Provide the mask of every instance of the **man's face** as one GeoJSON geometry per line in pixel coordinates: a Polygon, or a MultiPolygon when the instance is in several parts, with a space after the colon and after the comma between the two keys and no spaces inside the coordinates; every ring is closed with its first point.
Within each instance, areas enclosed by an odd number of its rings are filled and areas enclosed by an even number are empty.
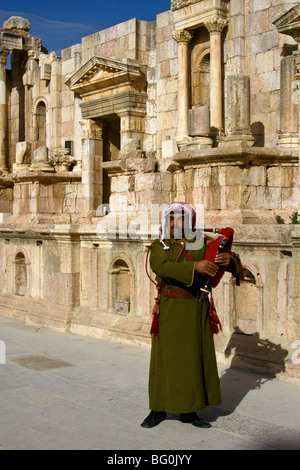
{"type": "Polygon", "coordinates": [[[175,239],[181,240],[184,236],[184,212],[175,213],[171,212],[169,221],[170,231],[170,236],[175,239]]]}

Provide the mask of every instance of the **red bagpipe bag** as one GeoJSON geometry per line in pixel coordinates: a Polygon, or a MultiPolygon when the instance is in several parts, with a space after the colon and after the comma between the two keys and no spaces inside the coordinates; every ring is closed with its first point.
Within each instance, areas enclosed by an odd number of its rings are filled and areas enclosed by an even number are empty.
{"type": "MultiPolygon", "coordinates": [[[[224,252],[231,253],[231,246],[232,248],[234,230],[229,227],[223,228],[217,230],[222,235],[214,240],[209,240],[206,242],[208,249],[205,254],[204,259],[214,262],[215,257],[220,251],[224,252]],[[222,248],[219,246],[222,245],[222,248]]],[[[225,270],[223,267],[219,266],[218,271],[214,277],[210,278],[210,283],[211,287],[216,287],[219,283],[224,274],[225,270]]]]}
{"type": "MultiPolygon", "coordinates": [[[[235,265],[235,270],[234,277],[235,275],[237,286],[244,278],[242,265],[239,256],[231,251],[233,240],[234,229],[227,227],[226,228],[216,229],[217,233],[221,234],[217,239],[213,240],[209,240],[206,242],[208,249],[205,254],[204,259],[214,262],[215,257],[218,253],[225,252],[229,253],[231,255],[235,265]]],[[[218,266],[218,271],[215,276],[211,277],[209,281],[211,287],[215,287],[218,285],[226,270],[222,266],[218,266]]]]}
{"type": "MultiPolygon", "coordinates": [[[[233,240],[234,229],[227,227],[226,228],[216,229],[220,236],[214,240],[208,240],[206,243],[208,249],[205,254],[204,259],[214,262],[215,257],[218,253],[225,252],[229,253],[232,257],[235,267],[235,277],[238,286],[243,277],[243,271],[241,262],[239,256],[231,251],[233,240]]],[[[212,294],[211,294],[209,315],[212,334],[217,334],[222,328],[222,326],[216,311],[213,300],[212,294]]],[[[217,286],[222,278],[226,270],[222,266],[218,266],[218,271],[215,276],[209,278],[208,282],[210,287],[213,288],[217,286]]]]}

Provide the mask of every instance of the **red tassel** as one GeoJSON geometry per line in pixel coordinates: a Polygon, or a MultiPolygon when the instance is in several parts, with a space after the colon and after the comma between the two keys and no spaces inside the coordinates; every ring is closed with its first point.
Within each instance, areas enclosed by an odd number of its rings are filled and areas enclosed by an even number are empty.
{"type": "Polygon", "coordinates": [[[153,308],[152,314],[153,318],[151,327],[150,332],[150,334],[155,336],[158,335],[159,329],[159,324],[158,320],[159,314],[159,298],[158,296],[155,300],[155,304],[153,308]]]}
{"type": "Polygon", "coordinates": [[[209,313],[209,317],[211,329],[211,335],[216,334],[218,334],[221,330],[222,332],[222,325],[220,321],[215,308],[213,298],[211,294],[210,306],[209,313]]]}

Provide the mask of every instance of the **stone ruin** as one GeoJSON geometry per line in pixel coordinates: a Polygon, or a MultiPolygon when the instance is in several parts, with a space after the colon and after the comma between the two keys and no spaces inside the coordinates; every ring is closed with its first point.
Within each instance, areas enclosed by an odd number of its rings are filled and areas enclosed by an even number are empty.
{"type": "Polygon", "coordinates": [[[158,14],[154,23],[133,19],[83,38],[81,43],[62,50],[61,57],[47,51],[40,39],[31,37],[29,21],[18,17],[9,18],[0,30],[0,312],[66,331],[148,346],[152,307],[155,291],[145,272],[146,251],[158,232],[159,219],[150,220],[151,210],[174,201],[185,201],[197,208],[203,207],[205,228],[231,226],[235,229],[234,249],[241,257],[245,278],[238,288],[228,272],[214,292],[216,306],[223,325],[223,332],[215,338],[219,361],[296,380],[300,379],[297,343],[300,339],[299,113],[300,53],[300,2],[292,1],[250,0],[173,0],[168,11],[158,14]],[[11,69],[6,67],[9,54],[11,69]]]}

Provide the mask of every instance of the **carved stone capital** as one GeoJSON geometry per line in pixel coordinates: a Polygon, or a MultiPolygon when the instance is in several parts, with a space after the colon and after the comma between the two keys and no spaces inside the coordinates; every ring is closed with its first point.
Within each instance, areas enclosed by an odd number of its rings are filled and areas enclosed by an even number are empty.
{"type": "Polygon", "coordinates": [[[9,50],[5,48],[1,48],[0,46],[0,64],[2,64],[6,65],[7,57],[9,54],[9,50]]]}
{"type": "Polygon", "coordinates": [[[90,119],[84,119],[79,122],[82,128],[82,138],[85,139],[101,139],[102,137],[102,129],[96,123],[96,122],[90,119]]]}
{"type": "Polygon", "coordinates": [[[189,31],[184,29],[185,30],[177,30],[173,32],[172,36],[178,44],[183,43],[184,43],[188,44],[191,39],[192,39],[193,35],[194,34],[189,31]]]}
{"type": "Polygon", "coordinates": [[[215,17],[208,21],[204,23],[209,33],[221,33],[224,28],[227,24],[227,20],[221,18],[215,17]]]}
{"type": "Polygon", "coordinates": [[[41,54],[42,53],[33,50],[29,50],[27,53],[28,59],[31,60],[39,60],[39,58],[41,54]]]}

